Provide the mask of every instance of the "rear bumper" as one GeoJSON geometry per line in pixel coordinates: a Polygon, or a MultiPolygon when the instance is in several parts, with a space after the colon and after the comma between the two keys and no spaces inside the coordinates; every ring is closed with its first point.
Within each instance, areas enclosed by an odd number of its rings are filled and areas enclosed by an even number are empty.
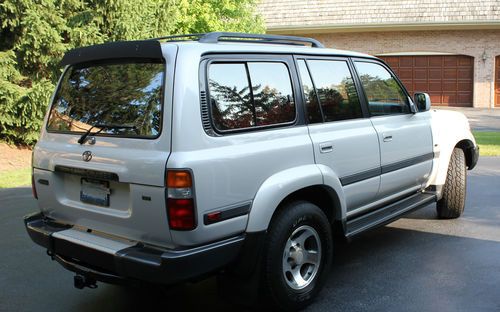
{"type": "Polygon", "coordinates": [[[34,242],[46,248],[49,255],[67,269],[81,275],[88,276],[100,281],[111,283],[119,283],[139,281],[158,284],[172,284],[197,278],[206,274],[212,273],[234,261],[238,255],[245,240],[245,234],[220,241],[193,248],[172,250],[154,248],[140,243],[113,253],[108,253],[52,236],[56,232],[63,231],[71,228],[71,226],[60,225],[44,217],[41,213],[25,216],[24,222],[28,233],[34,242]]]}

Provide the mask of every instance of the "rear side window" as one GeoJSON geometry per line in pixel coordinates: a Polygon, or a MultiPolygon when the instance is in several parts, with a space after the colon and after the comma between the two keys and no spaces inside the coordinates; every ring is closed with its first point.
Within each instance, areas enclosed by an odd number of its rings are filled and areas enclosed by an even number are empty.
{"type": "Polygon", "coordinates": [[[357,71],[361,81],[369,106],[369,111],[372,116],[396,114],[408,113],[410,112],[408,100],[403,90],[396,80],[392,76],[390,72],[386,68],[379,64],[366,62],[355,62],[357,71]]]}
{"type": "MultiPolygon", "coordinates": [[[[362,118],[362,111],[359,99],[350,70],[346,61],[328,60],[308,60],[307,63],[319,101],[324,121],[336,121],[359,118],[362,118]]],[[[311,92],[309,92],[309,101],[314,101],[311,92]]]]}
{"type": "Polygon", "coordinates": [[[224,131],[257,127],[289,123],[295,121],[296,111],[290,76],[287,66],[280,62],[238,62],[234,63],[210,63],[208,72],[209,82],[209,91],[212,120],[216,130],[224,131]]]}
{"type": "Polygon", "coordinates": [[[92,127],[100,135],[155,138],[160,134],[162,117],[163,87],[165,64],[161,63],[142,62],[126,63],[103,63],[88,65],[76,65],[71,67],[65,72],[55,96],[48,120],[47,128],[49,132],[80,133],[85,132],[92,127]]]}
{"type": "Polygon", "coordinates": [[[305,100],[307,116],[309,123],[317,123],[323,121],[321,110],[319,105],[318,98],[307,67],[305,60],[298,60],[298,68],[300,73],[305,100]]]}

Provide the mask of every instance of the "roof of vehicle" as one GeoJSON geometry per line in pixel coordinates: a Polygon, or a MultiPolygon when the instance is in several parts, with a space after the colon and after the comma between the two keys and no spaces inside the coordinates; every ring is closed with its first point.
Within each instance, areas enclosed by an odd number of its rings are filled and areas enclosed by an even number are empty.
{"type": "Polygon", "coordinates": [[[236,42],[203,43],[195,41],[178,41],[174,42],[164,42],[161,44],[175,44],[184,48],[197,50],[200,54],[211,53],[268,53],[291,54],[318,55],[318,56],[337,55],[353,57],[374,58],[376,57],[367,54],[351,51],[326,48],[315,48],[299,45],[272,44],[268,43],[236,42]]]}
{"type": "Polygon", "coordinates": [[[269,53],[319,55],[338,55],[354,57],[374,57],[363,53],[325,48],[320,42],[312,38],[288,36],[218,32],[203,34],[195,34],[171,36],[145,40],[113,42],[73,49],[65,53],[60,65],[68,65],[104,59],[125,58],[139,58],[162,59],[161,45],[174,44],[202,55],[208,53],[269,53]],[[310,43],[311,47],[305,46],[310,43]]]}

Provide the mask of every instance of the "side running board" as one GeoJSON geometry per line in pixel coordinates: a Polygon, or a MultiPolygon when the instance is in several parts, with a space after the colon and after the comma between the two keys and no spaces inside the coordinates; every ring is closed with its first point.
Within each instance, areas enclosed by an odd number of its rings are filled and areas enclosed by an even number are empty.
{"type": "Polygon", "coordinates": [[[346,237],[351,238],[368,230],[391,222],[405,214],[423,207],[431,203],[436,201],[437,198],[435,194],[431,193],[418,193],[371,212],[356,217],[346,222],[346,237]]]}

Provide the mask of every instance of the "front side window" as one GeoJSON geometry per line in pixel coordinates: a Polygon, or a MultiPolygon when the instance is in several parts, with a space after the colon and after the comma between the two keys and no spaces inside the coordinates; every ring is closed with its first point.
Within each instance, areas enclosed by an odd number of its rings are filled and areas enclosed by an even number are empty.
{"type": "Polygon", "coordinates": [[[379,64],[373,63],[356,61],[356,68],[362,84],[369,106],[369,113],[373,116],[408,113],[410,112],[407,96],[401,87],[386,68],[379,64]]]}
{"type": "Polygon", "coordinates": [[[70,67],[63,76],[50,111],[47,128],[51,132],[80,133],[85,132],[94,126],[93,131],[103,135],[135,137],[156,137],[160,134],[161,128],[162,95],[165,67],[163,63],[142,62],[126,63],[103,63],[88,65],[75,65],[70,67]]]}
{"type": "Polygon", "coordinates": [[[361,105],[357,93],[352,76],[346,61],[314,60],[308,60],[307,62],[321,107],[325,122],[353,119],[362,117],[361,105]]]}
{"type": "Polygon", "coordinates": [[[213,63],[209,65],[209,91],[212,119],[213,123],[217,130],[223,131],[281,124],[293,122],[296,116],[296,112],[290,76],[287,66],[283,63],[277,62],[238,62],[234,63],[213,63]]]}

